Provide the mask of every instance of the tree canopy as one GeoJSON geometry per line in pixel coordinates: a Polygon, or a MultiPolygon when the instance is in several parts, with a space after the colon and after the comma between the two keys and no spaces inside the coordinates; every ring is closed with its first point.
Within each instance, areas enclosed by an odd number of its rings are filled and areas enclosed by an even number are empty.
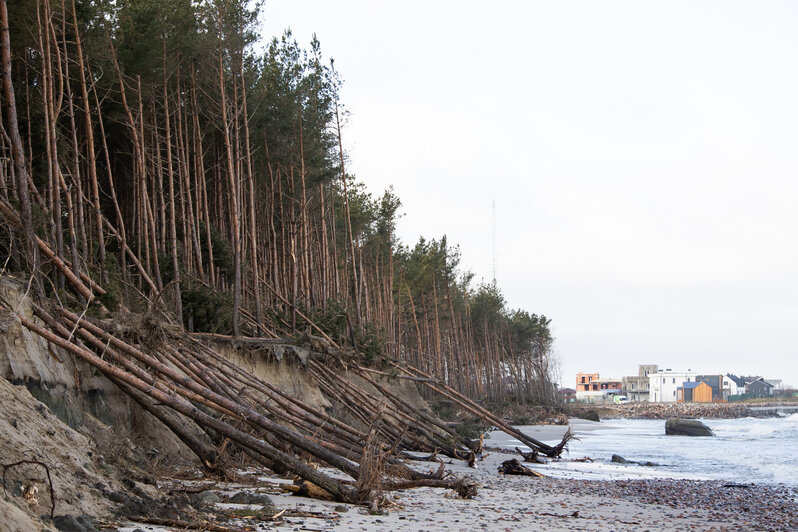
{"type": "MultiPolygon", "coordinates": [[[[262,53],[252,44],[263,41],[256,24],[261,5],[241,0],[119,0],[112,2],[20,0],[10,4],[11,71],[22,150],[15,156],[13,138],[0,136],[0,195],[10,208],[22,205],[23,224],[51,245],[55,256],[87,278],[107,287],[99,300],[112,311],[117,305],[144,312],[156,301],[189,331],[275,337],[322,331],[352,346],[375,365],[386,359],[409,361],[473,398],[545,402],[553,399],[550,319],[510,308],[496,283],[473,284],[473,275],[461,267],[459,250],[443,236],[406,245],[395,237],[401,202],[392,189],[375,196],[365,187],[369,180],[348,174],[341,125],[340,78],[316,36],[303,48],[289,30],[269,40],[262,53]],[[23,206],[30,186],[30,208],[23,206]]],[[[6,215],[0,247],[19,271],[26,267],[25,239],[6,215]]],[[[70,280],[51,262],[42,267],[44,293],[66,297],[70,280]]],[[[13,130],[9,114],[4,115],[4,130],[13,130]]],[[[86,295],[71,295],[77,305],[86,295]]]]}

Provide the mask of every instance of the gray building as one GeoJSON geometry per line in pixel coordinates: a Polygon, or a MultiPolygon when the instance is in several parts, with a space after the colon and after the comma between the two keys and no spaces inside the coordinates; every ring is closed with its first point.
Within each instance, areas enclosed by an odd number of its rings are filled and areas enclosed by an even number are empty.
{"type": "Polygon", "coordinates": [[[761,377],[746,384],[746,393],[755,397],[769,397],[773,395],[773,391],[774,389],[773,385],[766,381],[761,377]]]}
{"type": "Polygon", "coordinates": [[[723,399],[724,400],[728,400],[728,393],[724,393],[723,379],[723,375],[698,375],[696,378],[696,382],[706,382],[711,387],[713,400],[723,399]]]}
{"type": "Polygon", "coordinates": [[[639,372],[637,376],[622,377],[623,389],[623,394],[631,401],[649,401],[649,390],[650,386],[649,379],[649,374],[656,374],[658,370],[658,365],[639,365],[639,372]]]}

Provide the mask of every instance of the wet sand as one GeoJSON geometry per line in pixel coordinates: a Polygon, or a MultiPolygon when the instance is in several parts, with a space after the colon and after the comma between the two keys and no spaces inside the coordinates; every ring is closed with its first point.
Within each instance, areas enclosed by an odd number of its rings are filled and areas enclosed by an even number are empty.
{"type": "Polygon", "coordinates": [[[470,474],[481,483],[479,495],[474,500],[463,500],[439,490],[423,488],[398,492],[391,495],[392,506],[386,515],[370,515],[362,508],[350,506],[343,513],[341,505],[280,495],[271,495],[278,508],[287,507],[326,514],[324,518],[292,518],[287,521],[297,529],[338,530],[410,531],[527,530],[615,530],[619,531],[668,530],[798,530],[798,493],[793,489],[761,486],[725,487],[725,482],[660,479],[607,481],[502,476],[495,470],[501,462],[514,456],[493,452],[474,470],[460,464],[453,464],[448,468],[458,474],[470,474]]]}

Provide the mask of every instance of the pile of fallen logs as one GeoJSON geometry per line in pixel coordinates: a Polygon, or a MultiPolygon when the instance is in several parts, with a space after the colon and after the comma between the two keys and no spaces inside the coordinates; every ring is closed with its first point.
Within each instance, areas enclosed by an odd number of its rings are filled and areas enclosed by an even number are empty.
{"type": "Polygon", "coordinates": [[[329,339],[307,338],[302,347],[271,339],[229,339],[239,346],[288,350],[307,353],[303,363],[319,388],[347,416],[335,417],[294,397],[226,359],[203,335],[191,335],[176,327],[166,327],[150,317],[135,323],[141,330],[127,329],[118,322],[79,315],[61,305],[29,303],[38,320],[31,320],[7,303],[1,302],[28,329],[103,373],[148,412],[160,420],[194,452],[208,470],[224,469],[223,451],[231,444],[260,464],[278,474],[289,474],[306,484],[305,492],[344,502],[377,505],[383,491],[424,486],[450,489],[467,498],[476,495],[476,484],[470,480],[445,475],[439,455],[467,461],[473,466],[482,455],[481,440],[473,441],[460,435],[428,411],[415,407],[390,389],[389,377],[406,379],[434,390],[484,421],[510,433],[539,454],[558,457],[568,439],[553,447],[528,437],[450,387],[415,368],[394,365],[395,375],[359,365],[329,339]],[[409,460],[438,461],[437,470],[423,473],[407,465],[409,460]],[[336,469],[351,478],[343,479],[318,466],[336,469]]]}

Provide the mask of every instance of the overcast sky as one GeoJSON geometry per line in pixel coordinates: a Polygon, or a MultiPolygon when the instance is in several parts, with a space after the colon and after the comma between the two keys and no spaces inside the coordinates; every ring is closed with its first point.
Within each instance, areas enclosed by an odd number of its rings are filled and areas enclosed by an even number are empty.
{"type": "Polygon", "coordinates": [[[377,194],[392,184],[404,205],[398,231],[404,242],[444,235],[461,246],[463,264],[486,281],[492,278],[491,203],[495,199],[498,282],[510,305],[551,317],[564,384],[573,386],[577,371],[597,371],[605,378],[636,374],[638,364],[712,373],[759,374],[798,385],[798,207],[798,3],[769,1],[566,1],[532,2],[267,0],[261,30],[275,36],[290,26],[300,44],[307,45],[314,31],[344,79],[342,98],[351,114],[343,139],[351,159],[349,168],[377,194]]]}

